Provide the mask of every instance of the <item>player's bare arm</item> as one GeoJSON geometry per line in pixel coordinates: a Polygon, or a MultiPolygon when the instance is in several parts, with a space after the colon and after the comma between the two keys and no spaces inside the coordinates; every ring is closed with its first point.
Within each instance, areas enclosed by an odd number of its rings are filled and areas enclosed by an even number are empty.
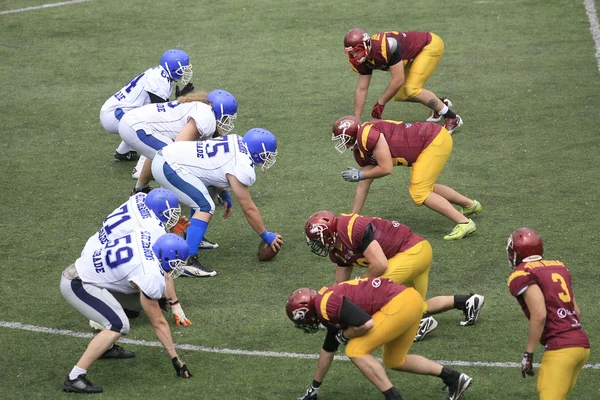
{"type": "Polygon", "coordinates": [[[193,141],[198,139],[199,135],[195,121],[192,117],[189,117],[187,123],[175,139],[175,141],[193,141]]]}
{"type": "Polygon", "coordinates": [[[396,64],[389,67],[389,70],[391,74],[391,79],[385,91],[378,100],[379,104],[385,105],[396,95],[401,87],[404,83],[405,79],[404,70],[404,63],[400,62],[396,64]]]}
{"type": "Polygon", "coordinates": [[[365,250],[363,253],[369,262],[369,266],[366,273],[362,276],[367,278],[378,277],[385,273],[388,267],[388,260],[384,252],[379,243],[374,239],[365,250]]]}
{"type": "Polygon", "coordinates": [[[371,317],[367,322],[360,326],[350,326],[344,330],[344,335],[347,339],[351,339],[357,337],[365,335],[366,333],[374,327],[374,321],[371,317]]]}
{"type": "Polygon", "coordinates": [[[338,284],[345,281],[350,280],[353,269],[353,267],[351,266],[337,266],[336,271],[335,279],[333,285],[338,284]]]}
{"type": "Polygon", "coordinates": [[[152,323],[159,341],[162,343],[170,358],[178,357],[173,343],[170,329],[167,322],[162,313],[157,300],[152,300],[145,296],[140,289],[140,301],[143,309],[152,323]]]}
{"type": "Polygon", "coordinates": [[[522,295],[526,303],[530,313],[529,330],[527,346],[525,352],[533,353],[536,347],[539,342],[543,332],[546,320],[546,307],[543,293],[538,285],[533,284],[528,287],[522,295]]]}
{"type": "MultiPolygon", "coordinates": [[[[354,204],[353,203],[352,213],[360,214],[361,211],[366,201],[373,179],[367,179],[362,180],[358,183],[355,195],[354,204]]],[[[370,165],[363,168],[363,172],[367,173],[367,172],[375,167],[370,165]]]]}
{"type": "Polygon", "coordinates": [[[575,300],[574,296],[573,295],[573,300],[574,310],[579,321],[580,319],[581,321],[581,313],[580,309],[575,300]]]}
{"type": "Polygon", "coordinates": [[[363,169],[365,178],[374,179],[386,176],[393,172],[393,163],[391,153],[388,145],[384,135],[380,132],[380,136],[373,150],[373,155],[377,161],[377,165],[368,170],[363,169]]]}
{"type": "Polygon", "coordinates": [[[365,106],[366,101],[371,78],[371,75],[359,75],[357,86],[354,97],[354,115],[358,118],[360,118],[365,106]]]}

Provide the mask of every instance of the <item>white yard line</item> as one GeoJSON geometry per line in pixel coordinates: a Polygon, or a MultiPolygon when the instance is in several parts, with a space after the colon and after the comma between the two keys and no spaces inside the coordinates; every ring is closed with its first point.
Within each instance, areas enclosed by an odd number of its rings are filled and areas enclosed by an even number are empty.
{"type": "Polygon", "coordinates": [[[599,71],[600,71],[600,27],[596,10],[594,0],[584,0],[584,4],[588,18],[591,32],[593,40],[594,40],[595,54],[599,71]]]}
{"type": "Polygon", "coordinates": [[[44,5],[28,7],[5,11],[0,11],[0,15],[15,13],[18,13],[28,11],[41,9],[61,6],[79,3],[82,3],[92,1],[90,0],[70,0],[72,1],[58,2],[60,3],[44,4],[44,5]]]}
{"type": "MultiPolygon", "coordinates": [[[[176,348],[184,350],[223,354],[251,356],[303,359],[318,359],[319,354],[309,354],[265,351],[243,350],[209,347],[186,344],[176,344],[176,348]]],[[[0,327],[43,333],[81,338],[92,338],[92,333],[75,332],[68,330],[63,330],[32,325],[15,322],[0,321],[0,327]]],[[[515,368],[520,367],[520,363],[512,362],[490,362],[468,361],[459,361],[439,360],[438,362],[444,365],[464,366],[473,367],[505,367],[515,368]]],[[[121,338],[119,341],[123,343],[141,346],[156,347],[163,347],[160,342],[121,338]]],[[[600,369],[600,364],[586,364],[583,368],[594,369],[600,369]]],[[[336,356],[335,359],[348,361],[348,358],[344,356],[336,356]]],[[[534,365],[539,366],[539,364],[534,365]]]]}

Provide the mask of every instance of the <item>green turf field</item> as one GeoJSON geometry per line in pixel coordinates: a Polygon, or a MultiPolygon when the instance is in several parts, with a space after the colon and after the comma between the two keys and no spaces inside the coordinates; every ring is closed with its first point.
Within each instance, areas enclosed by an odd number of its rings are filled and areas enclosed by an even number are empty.
{"type": "MultiPolygon", "coordinates": [[[[309,252],[302,228],[307,217],[319,209],[349,212],[356,184],[343,182],[340,172],[354,163],[351,152],[339,155],[330,139],[332,122],[351,111],[357,76],[349,67],[341,40],[349,28],[360,27],[371,33],[386,30],[421,30],[434,32],[443,38],[447,52],[427,86],[438,95],[450,97],[465,123],[454,137],[454,151],[439,181],[483,203],[484,212],[476,217],[477,232],[463,241],[445,242],[443,238],[454,226],[447,218],[413,204],[407,190],[410,169],[397,168],[391,176],[374,183],[363,214],[401,221],[429,240],[434,250],[429,296],[474,292],[487,296],[479,324],[460,328],[458,310],[438,316],[439,328],[410,351],[438,360],[495,363],[519,363],[526,344],[527,321],[505,286],[509,271],[504,248],[509,234],[521,225],[535,228],[544,238],[547,257],[562,259],[574,275],[574,289],[593,348],[588,364],[600,364],[596,348],[600,334],[600,311],[597,299],[599,247],[600,76],[583,0],[346,2],[320,1],[190,1],[169,2],[100,0],[8,14],[1,12],[48,3],[40,0],[6,0],[0,2],[0,154],[1,158],[0,293],[4,304],[0,312],[0,399],[53,399],[79,396],[61,393],[61,384],[89,341],[57,330],[91,333],[86,320],[63,299],[58,286],[62,270],[78,256],[87,238],[97,230],[103,218],[126,199],[134,183],[130,175],[132,164],[111,162],[120,137],[104,132],[97,117],[104,101],[139,73],[155,65],[166,48],[183,48],[192,58],[195,88],[229,90],[239,103],[235,134],[260,126],[275,133],[280,143],[277,165],[259,176],[251,192],[269,230],[282,233],[286,245],[273,262],[258,263],[255,251],[260,240],[246,222],[238,206],[226,222],[217,211],[206,236],[220,244],[220,249],[200,253],[219,275],[207,280],[178,279],[178,294],[192,327],[171,327],[176,343],[209,348],[281,353],[318,354],[323,336],[308,336],[293,328],[283,309],[288,293],[302,285],[317,288],[332,282],[335,266],[309,252]],[[18,324],[32,324],[34,332],[19,328],[18,324]]],[[[105,387],[101,398],[254,399],[296,399],[312,381],[316,360],[200,351],[198,347],[178,350],[194,375],[188,382],[176,377],[164,350],[135,343],[122,345],[138,353],[133,360],[99,360],[89,371],[90,380],[105,387]]],[[[470,366],[458,367],[475,379],[466,399],[536,399],[534,378],[522,379],[519,368],[470,366]]],[[[383,397],[349,361],[335,362],[321,390],[321,399],[378,399],[383,397]]],[[[442,398],[440,379],[388,372],[407,400],[442,398]]],[[[600,369],[584,369],[571,399],[600,399],[600,369]]],[[[390,103],[383,114],[386,119],[424,121],[429,111],[419,104],[390,103]]],[[[377,70],[373,77],[363,119],[386,86],[390,75],[377,70]]],[[[157,341],[147,318],[134,319],[128,339],[157,341]]]]}

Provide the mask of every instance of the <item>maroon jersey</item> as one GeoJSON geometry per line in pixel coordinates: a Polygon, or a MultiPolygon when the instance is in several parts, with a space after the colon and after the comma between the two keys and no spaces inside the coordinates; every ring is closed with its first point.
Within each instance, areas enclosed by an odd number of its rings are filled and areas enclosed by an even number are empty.
{"type": "Polygon", "coordinates": [[[391,31],[377,33],[371,36],[371,51],[365,62],[357,66],[350,64],[355,71],[362,75],[371,75],[374,69],[387,71],[389,67],[398,63],[404,60],[411,61],[431,42],[431,33],[411,31],[403,32],[391,31]],[[396,50],[392,53],[387,38],[394,38],[398,44],[396,50]]]}
{"type": "Polygon", "coordinates": [[[583,330],[574,310],[573,293],[571,282],[571,275],[563,263],[557,260],[542,260],[521,263],[508,278],[508,285],[510,293],[516,297],[528,319],[530,318],[530,313],[522,295],[529,286],[535,284],[539,286],[544,296],[547,314],[545,325],[540,343],[550,350],[572,347],[580,347],[589,348],[590,346],[587,335],[583,330]]]}
{"type": "Polygon", "coordinates": [[[443,127],[437,123],[425,122],[406,123],[387,120],[376,120],[364,123],[360,126],[357,135],[357,147],[354,151],[355,159],[360,166],[373,165],[378,165],[372,153],[375,146],[380,138],[380,134],[383,134],[389,147],[394,166],[402,165],[407,166],[411,166],[417,159],[421,153],[437,136],[443,127]]]}
{"type": "Polygon", "coordinates": [[[413,233],[409,227],[396,221],[385,220],[380,218],[363,216],[356,214],[341,214],[337,219],[337,226],[338,240],[334,249],[329,252],[329,256],[332,262],[340,266],[353,266],[368,267],[368,263],[361,250],[361,245],[367,229],[369,225],[371,225],[374,238],[379,243],[388,259],[412,247],[425,239],[417,234],[413,233]]]}
{"type": "Polygon", "coordinates": [[[366,312],[370,315],[374,314],[378,311],[396,296],[406,289],[406,286],[397,284],[386,278],[362,278],[364,279],[346,281],[330,287],[323,287],[318,293],[314,301],[315,308],[322,323],[340,327],[340,314],[344,298],[346,298],[351,302],[366,312]]]}

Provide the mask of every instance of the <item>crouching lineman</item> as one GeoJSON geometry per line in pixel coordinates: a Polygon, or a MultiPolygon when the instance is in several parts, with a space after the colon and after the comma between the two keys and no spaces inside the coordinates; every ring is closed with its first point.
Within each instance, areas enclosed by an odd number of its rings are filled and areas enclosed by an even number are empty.
{"type": "Polygon", "coordinates": [[[401,394],[389,379],[383,367],[371,353],[383,345],[383,361],[386,367],[399,371],[440,377],[448,388],[447,400],[458,400],[474,380],[467,375],[443,366],[421,356],[408,353],[419,326],[424,301],[416,290],[383,278],[364,278],[322,288],[318,293],[311,289],[304,288],[294,291],[288,298],[286,305],[287,314],[297,327],[309,333],[313,333],[319,330],[319,322],[327,326],[327,334],[320,355],[313,381],[301,400],[316,400],[322,383],[331,365],[339,345],[346,345],[346,354],[360,370],[383,394],[386,400],[402,400],[401,394]]]}
{"type": "MultiPolygon", "coordinates": [[[[174,346],[169,326],[163,315],[158,302],[165,290],[165,271],[174,278],[182,272],[182,266],[188,255],[188,248],[185,240],[174,234],[167,234],[160,237],[154,242],[149,231],[137,229],[131,233],[107,243],[106,246],[87,250],[70,266],[63,272],[60,285],[61,292],[67,301],[88,319],[98,322],[105,328],[94,337],[81,357],[62,384],[65,392],[102,393],[104,389],[87,379],[87,370],[99,358],[123,358],[122,352],[127,352],[113,343],[127,333],[131,327],[123,307],[109,291],[118,292],[130,296],[132,304],[136,297],[152,324],[159,340],[167,351],[178,376],[188,378],[192,376],[186,365],[178,356],[174,346]]],[[[124,355],[132,357],[133,353],[124,355]]]]}
{"type": "Polygon", "coordinates": [[[589,356],[590,346],[588,337],[580,323],[581,312],[575,300],[571,282],[571,274],[563,263],[558,260],[543,260],[543,243],[541,238],[533,229],[521,228],[512,233],[508,240],[506,248],[510,267],[514,269],[508,280],[509,291],[517,300],[529,321],[529,331],[527,343],[521,365],[523,378],[534,375],[533,367],[534,351],[539,341],[545,348],[538,374],[537,387],[540,400],[564,400],[572,390],[581,371],[589,356]]]}
{"type": "MultiPolygon", "coordinates": [[[[309,217],[305,225],[306,240],[312,252],[323,257],[329,255],[330,260],[337,265],[334,284],[349,280],[354,267],[367,268],[363,277],[378,277],[387,278],[398,284],[402,284],[415,288],[424,300],[428,289],[429,272],[432,260],[432,248],[428,241],[411,231],[409,227],[398,222],[353,214],[342,214],[337,217],[331,211],[323,210],[315,213],[309,217]]],[[[466,326],[474,325],[477,321],[485,300],[483,296],[476,294],[460,294],[452,296],[436,296],[425,301],[424,315],[414,340],[419,341],[436,328],[438,323],[431,315],[454,309],[462,310],[465,318],[459,325],[466,326]]]]}
{"type": "MultiPolygon", "coordinates": [[[[89,238],[82,253],[93,251],[116,239],[131,233],[138,228],[149,231],[154,242],[177,224],[180,218],[181,211],[177,197],[173,192],[162,188],[153,189],[149,194],[139,193],[132,196],[104,219],[102,226],[94,235],[89,238]]],[[[165,300],[164,308],[170,309],[177,325],[191,325],[192,323],[185,315],[176,294],[173,280],[169,274],[165,274],[166,283],[165,300]]],[[[134,318],[139,315],[139,311],[125,308],[126,315],[130,318],[134,318]]],[[[99,323],[91,320],[90,325],[96,329],[103,329],[99,323]]],[[[118,300],[122,300],[120,293],[112,293],[118,300]]]]}

